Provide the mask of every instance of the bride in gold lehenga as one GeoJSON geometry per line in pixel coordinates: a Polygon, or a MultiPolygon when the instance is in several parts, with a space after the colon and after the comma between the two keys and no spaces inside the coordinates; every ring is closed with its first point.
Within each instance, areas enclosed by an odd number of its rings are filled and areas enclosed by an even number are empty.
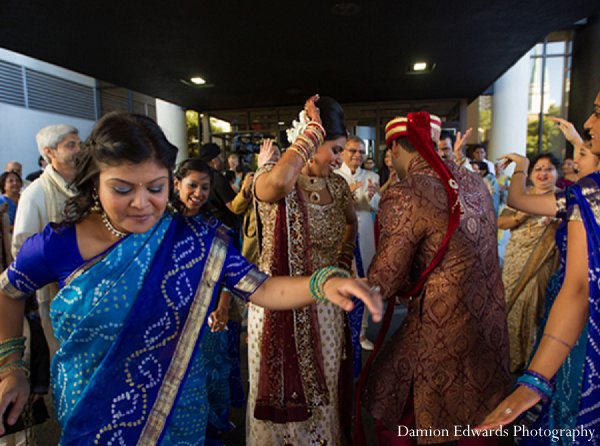
{"type": "MultiPolygon", "coordinates": [[[[510,372],[518,372],[527,364],[533,348],[538,324],[544,310],[544,300],[548,281],[559,265],[559,255],[554,238],[558,223],[555,219],[530,215],[507,207],[498,218],[499,229],[510,229],[510,239],[507,246],[504,263],[503,276],[507,306],[507,316],[510,345],[510,372]]],[[[528,188],[528,194],[554,194],[557,177],[558,160],[551,154],[544,153],[534,159],[529,177],[532,186],[528,188]]],[[[512,175],[527,174],[519,171],[512,175]]]]}
{"type": "MultiPolygon", "coordinates": [[[[247,445],[263,446],[289,444],[299,445],[318,444],[339,445],[348,443],[349,412],[352,403],[340,404],[340,398],[351,398],[352,390],[351,345],[345,338],[346,316],[344,312],[326,303],[284,312],[265,311],[254,305],[250,305],[248,326],[249,340],[249,372],[250,384],[247,415],[247,445]]],[[[342,107],[331,98],[321,98],[316,104],[321,112],[315,109],[312,100],[307,101],[307,114],[316,120],[322,119],[323,129],[312,121],[277,163],[264,166],[255,175],[255,191],[258,213],[262,227],[262,250],[258,268],[272,275],[308,275],[318,268],[334,265],[350,270],[356,230],[356,218],[350,191],[344,179],[334,174],[346,139],[342,107]]]]}

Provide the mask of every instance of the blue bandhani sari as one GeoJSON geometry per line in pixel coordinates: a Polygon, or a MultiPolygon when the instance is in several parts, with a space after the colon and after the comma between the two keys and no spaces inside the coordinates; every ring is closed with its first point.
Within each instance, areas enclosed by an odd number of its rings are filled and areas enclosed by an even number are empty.
{"type": "Polygon", "coordinates": [[[52,363],[52,382],[57,416],[62,429],[61,445],[101,445],[204,444],[208,402],[202,361],[198,346],[206,326],[206,320],[222,281],[237,297],[248,298],[266,277],[233,249],[228,236],[215,225],[193,219],[166,216],[147,233],[129,235],[105,255],[86,264],[73,273],[52,303],[51,316],[54,329],[61,346],[52,363]]]}
{"type": "MultiPolygon", "coordinates": [[[[530,429],[549,429],[556,432],[557,429],[594,429],[593,438],[582,435],[559,435],[559,441],[552,444],[566,445],[600,445],[600,357],[600,313],[600,231],[594,211],[600,208],[600,173],[594,173],[566,190],[566,214],[561,217],[568,217],[575,211],[579,213],[584,224],[587,238],[589,274],[589,320],[579,339],[554,378],[555,391],[550,401],[541,408],[541,413],[530,429]]],[[[563,283],[566,266],[567,234],[567,223],[565,222],[558,228],[556,236],[557,244],[561,252],[561,267],[549,282],[546,303],[546,312],[540,326],[538,341],[543,333],[551,307],[563,283]]],[[[520,445],[540,445],[549,443],[549,436],[538,437],[529,436],[521,438],[520,445]]]]}

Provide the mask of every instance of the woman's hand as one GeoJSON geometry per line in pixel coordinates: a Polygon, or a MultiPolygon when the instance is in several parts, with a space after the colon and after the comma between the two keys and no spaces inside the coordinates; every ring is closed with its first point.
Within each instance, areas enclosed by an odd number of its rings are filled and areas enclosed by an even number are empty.
{"type": "Polygon", "coordinates": [[[580,136],[572,123],[564,119],[556,117],[550,117],[551,121],[555,122],[563,134],[566,140],[573,145],[579,145],[583,143],[581,136],[580,136]]]}
{"type": "Polygon", "coordinates": [[[257,166],[260,168],[261,167],[272,159],[275,152],[273,145],[273,140],[269,139],[270,138],[265,138],[261,144],[257,162],[257,166]]]}
{"type": "Polygon", "coordinates": [[[381,294],[378,288],[370,288],[366,279],[349,279],[336,277],[332,277],[326,281],[323,286],[323,290],[327,299],[328,300],[346,311],[351,311],[354,306],[352,299],[353,296],[364,302],[372,316],[373,322],[378,322],[382,319],[383,306],[381,294]]]}
{"type": "Polygon", "coordinates": [[[228,306],[222,305],[218,305],[217,309],[210,314],[208,320],[208,324],[211,329],[211,332],[219,332],[223,331],[227,329],[228,316],[229,310],[228,306]]]}
{"type": "Polygon", "coordinates": [[[502,167],[505,169],[511,162],[515,162],[515,171],[524,171],[526,175],[529,167],[529,160],[525,157],[516,153],[509,153],[498,158],[498,161],[502,162],[502,167]]]}
{"type": "Polygon", "coordinates": [[[520,386],[498,405],[475,430],[479,431],[499,429],[499,427],[508,425],[524,412],[532,407],[541,399],[535,392],[524,386],[520,386]]]}
{"type": "Polygon", "coordinates": [[[319,99],[318,93],[307,100],[304,107],[305,112],[307,116],[310,120],[321,124],[320,112],[318,106],[317,108],[316,103],[319,99]]]}
{"type": "Polygon", "coordinates": [[[24,408],[29,396],[30,388],[28,380],[23,371],[17,370],[3,376],[0,381],[0,435],[4,434],[5,428],[3,423],[4,415],[8,407],[12,402],[13,405],[8,414],[7,425],[14,425],[17,421],[24,408]]]}

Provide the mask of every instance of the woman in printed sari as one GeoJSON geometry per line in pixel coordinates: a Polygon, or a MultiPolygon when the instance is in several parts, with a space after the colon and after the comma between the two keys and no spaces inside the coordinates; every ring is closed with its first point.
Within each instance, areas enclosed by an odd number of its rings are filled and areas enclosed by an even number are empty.
{"type": "MultiPolygon", "coordinates": [[[[98,122],[78,160],[77,193],[67,204],[65,225],[48,227],[27,240],[16,259],[0,277],[0,413],[3,419],[8,406],[7,424],[14,425],[28,397],[27,380],[21,356],[23,350],[22,327],[23,297],[49,282],[58,281],[62,287],[51,306],[52,323],[60,345],[51,366],[55,411],[62,428],[61,445],[117,444],[198,444],[199,432],[195,421],[203,401],[195,392],[200,363],[201,335],[206,331],[208,315],[221,286],[225,286],[236,296],[273,309],[289,309],[309,304],[314,296],[320,300],[332,300],[348,311],[353,306],[350,296],[354,295],[364,301],[378,317],[381,312],[381,298],[364,284],[344,277],[340,270],[321,270],[318,278],[268,278],[239,254],[220,225],[165,212],[171,187],[171,174],[177,150],[166,138],[156,123],[145,116],[118,113],[106,115],[98,122]]],[[[1,422],[0,435],[5,431],[1,422]]]]}
{"type": "MultiPolygon", "coordinates": [[[[351,401],[341,402],[352,395],[351,343],[346,336],[346,316],[335,307],[327,304],[320,307],[310,306],[292,311],[267,311],[250,304],[248,320],[249,348],[249,387],[246,443],[251,446],[327,444],[331,446],[342,444],[349,440],[345,430],[349,425],[351,401]]],[[[326,139],[320,138],[320,129],[311,121],[304,124],[312,138],[318,138],[317,151],[308,151],[296,140],[276,164],[268,164],[256,172],[254,189],[262,231],[262,249],[259,263],[260,269],[273,276],[309,274],[319,268],[334,264],[350,270],[356,231],[356,218],[350,191],[344,179],[332,172],[338,165],[347,135],[341,106],[332,98],[321,98],[318,103],[326,132],[326,139]]]]}
{"type": "Polygon", "coordinates": [[[20,197],[22,185],[23,185],[22,180],[18,173],[14,171],[7,171],[0,175],[0,199],[0,206],[5,205],[7,206],[7,211],[11,227],[14,225],[17,208],[20,197]]]}
{"type": "MultiPolygon", "coordinates": [[[[507,320],[509,329],[510,351],[510,369],[513,373],[523,370],[532,352],[539,321],[544,311],[544,300],[548,281],[559,267],[559,256],[554,239],[558,222],[550,217],[532,215],[506,207],[498,219],[498,227],[502,230],[510,230],[510,237],[506,250],[502,275],[507,305],[507,320]]],[[[554,194],[559,162],[552,154],[544,153],[536,157],[531,163],[532,167],[528,177],[533,185],[526,190],[529,195],[554,194]]]]}
{"type": "MultiPolygon", "coordinates": [[[[515,154],[507,155],[505,159],[516,162],[516,166],[509,192],[509,205],[532,214],[557,216],[566,221],[566,243],[559,243],[563,260],[564,276],[562,285],[549,313],[543,333],[529,367],[519,379],[517,389],[496,407],[477,430],[493,429],[510,424],[527,410],[538,404],[527,416],[533,423],[533,429],[568,429],[559,434],[562,444],[585,445],[600,445],[600,386],[598,386],[600,358],[598,347],[600,340],[600,286],[597,278],[600,271],[600,173],[597,168],[597,161],[580,151],[577,160],[585,170],[594,170],[591,166],[596,162],[596,169],[556,197],[526,195],[524,176],[520,178],[515,173],[524,172],[528,163],[527,159],[515,154]]],[[[591,135],[591,153],[600,156],[600,92],[594,102],[594,111],[584,125],[591,135]]],[[[549,444],[551,440],[546,436],[523,436],[523,442],[527,444],[549,444]]]]}
{"type": "MultiPolygon", "coordinates": [[[[198,412],[196,425],[200,434],[196,441],[209,445],[222,445],[218,433],[231,430],[229,415],[232,392],[240,392],[243,401],[243,392],[240,375],[234,382],[239,383],[240,388],[230,389],[230,377],[233,373],[233,365],[237,364],[236,370],[239,372],[240,355],[239,350],[239,329],[234,322],[228,320],[231,295],[227,290],[221,290],[216,308],[212,308],[208,320],[209,330],[204,334],[200,349],[201,358],[199,367],[198,380],[195,392],[205,396],[201,399],[206,403],[198,412]],[[232,344],[237,344],[235,349],[228,348],[232,344]],[[234,338],[232,343],[230,337],[234,338]]],[[[202,211],[210,193],[212,172],[208,164],[196,157],[184,161],[179,165],[174,175],[175,201],[183,214],[190,218],[204,219],[211,225],[221,224],[213,216],[202,211]]]]}

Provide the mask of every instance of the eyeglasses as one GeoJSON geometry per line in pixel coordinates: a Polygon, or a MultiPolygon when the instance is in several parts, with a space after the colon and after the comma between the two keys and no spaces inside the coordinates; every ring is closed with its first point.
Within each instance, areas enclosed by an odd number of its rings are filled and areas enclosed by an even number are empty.
{"type": "Polygon", "coordinates": [[[365,156],[366,155],[366,151],[363,151],[355,149],[343,149],[352,155],[356,155],[357,153],[361,155],[361,156],[365,156]]]}

